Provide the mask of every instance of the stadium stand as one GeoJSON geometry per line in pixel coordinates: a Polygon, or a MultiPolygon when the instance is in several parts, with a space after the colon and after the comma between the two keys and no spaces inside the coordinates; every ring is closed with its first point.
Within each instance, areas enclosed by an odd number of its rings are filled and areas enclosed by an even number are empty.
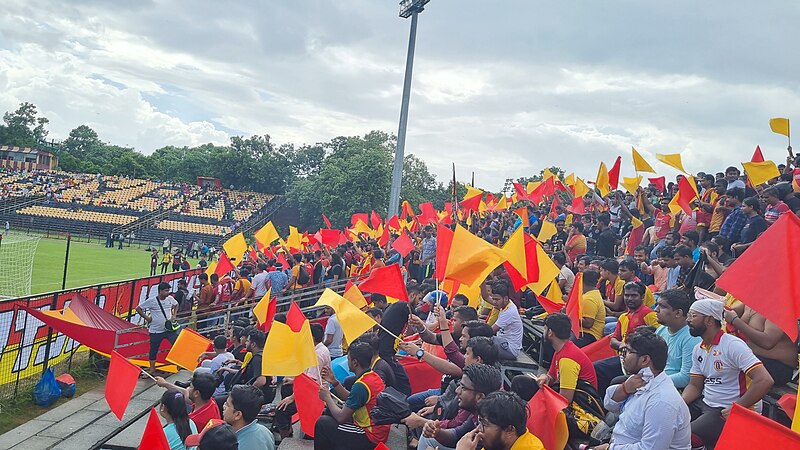
{"type": "Polygon", "coordinates": [[[187,183],[178,183],[91,174],[78,174],[59,171],[32,170],[26,171],[9,168],[0,168],[0,219],[9,221],[14,227],[45,231],[100,235],[111,233],[134,234],[139,241],[157,242],[167,237],[177,242],[199,239],[215,241],[253,220],[260,220],[274,196],[261,193],[227,190],[216,190],[187,183]]]}

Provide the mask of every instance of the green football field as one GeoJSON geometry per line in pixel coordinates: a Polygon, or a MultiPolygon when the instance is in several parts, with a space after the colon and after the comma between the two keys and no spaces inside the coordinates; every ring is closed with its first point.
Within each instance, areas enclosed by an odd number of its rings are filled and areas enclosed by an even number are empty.
{"type": "MultiPolygon", "coordinates": [[[[135,244],[131,247],[124,246],[122,250],[105,248],[103,244],[71,241],[66,284],[66,288],[85,286],[105,282],[150,276],[150,253],[145,250],[146,246],[139,247],[135,244]]],[[[62,239],[41,238],[39,242],[34,261],[32,276],[32,293],[42,293],[61,289],[64,266],[66,241],[62,239]]],[[[190,259],[190,264],[194,267],[197,261],[190,259]]]]}

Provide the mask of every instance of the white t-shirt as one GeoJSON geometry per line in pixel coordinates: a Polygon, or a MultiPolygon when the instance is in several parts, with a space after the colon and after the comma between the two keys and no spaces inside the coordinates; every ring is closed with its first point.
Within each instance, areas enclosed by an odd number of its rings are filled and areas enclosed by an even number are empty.
{"type": "Polygon", "coordinates": [[[330,358],[336,358],[343,355],[342,345],[343,335],[342,329],[335,314],[332,314],[328,320],[325,329],[326,338],[329,334],[333,336],[330,345],[327,346],[330,353],[330,358]]]}
{"type": "Polygon", "coordinates": [[[498,318],[495,323],[499,328],[496,334],[495,341],[499,346],[505,346],[507,343],[507,350],[516,357],[522,348],[523,328],[522,321],[517,308],[513,302],[510,302],[505,308],[499,312],[498,318]]]}
{"type": "MultiPolygon", "coordinates": [[[[257,301],[261,300],[268,290],[266,281],[268,276],[268,272],[264,271],[255,275],[252,280],[251,287],[254,291],[254,300],[257,301]]],[[[277,295],[277,291],[275,294],[277,295]]]]}
{"type": "Polygon", "coordinates": [[[169,295],[166,298],[160,301],[167,318],[162,312],[159,306],[157,297],[151,297],[138,305],[148,314],[153,318],[149,325],[148,330],[151,333],[166,333],[165,322],[172,319],[172,309],[173,305],[177,307],[178,303],[173,296],[169,295]]]}
{"type": "MultiPolygon", "coordinates": [[[[725,408],[730,406],[741,397],[747,388],[747,374],[753,368],[763,364],[754,354],[744,341],[737,337],[721,332],[710,347],[704,347],[702,342],[693,348],[690,376],[704,376],[703,400],[708,406],[725,408]]],[[[753,406],[757,412],[761,412],[762,401],[760,401],[753,406]]]]}
{"type": "Polygon", "coordinates": [[[563,290],[562,290],[564,294],[569,294],[573,286],[575,278],[575,274],[565,264],[561,270],[559,275],[559,279],[565,279],[566,281],[563,290]]]}

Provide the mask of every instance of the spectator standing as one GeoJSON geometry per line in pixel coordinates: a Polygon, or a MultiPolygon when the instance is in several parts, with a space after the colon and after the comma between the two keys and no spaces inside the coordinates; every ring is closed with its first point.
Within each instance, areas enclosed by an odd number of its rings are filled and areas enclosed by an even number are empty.
{"type": "Polygon", "coordinates": [[[153,249],[151,254],[150,257],[150,276],[155,276],[157,275],[157,271],[159,259],[158,253],[156,249],[153,249]]]}
{"type": "Polygon", "coordinates": [[[169,294],[171,288],[169,283],[161,282],[158,286],[158,291],[157,295],[142,302],[136,307],[137,314],[143,318],[148,325],[148,330],[150,338],[149,361],[149,372],[152,374],[155,370],[155,364],[159,348],[163,340],[167,340],[173,345],[179,332],[175,331],[168,331],[165,326],[167,321],[174,319],[177,313],[178,308],[178,304],[174,297],[169,294]]]}

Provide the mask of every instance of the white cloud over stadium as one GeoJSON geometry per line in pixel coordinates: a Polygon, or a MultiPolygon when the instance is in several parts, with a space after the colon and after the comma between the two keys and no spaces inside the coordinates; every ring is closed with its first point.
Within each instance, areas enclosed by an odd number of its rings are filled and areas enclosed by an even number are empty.
{"type": "MultiPolygon", "coordinates": [[[[524,1],[433,0],[420,18],[407,150],[424,159],[441,180],[448,178],[451,161],[456,163],[465,181],[473,169],[479,185],[499,190],[505,178],[529,175],[550,164],[576,169],[582,175],[593,179],[598,161],[628,154],[632,144],[644,154],[682,152],[688,170],[710,170],[748,159],[758,143],[767,157],[780,162],[785,156],[785,141],[770,132],[766,121],[775,115],[800,119],[800,66],[792,48],[799,40],[800,4],[776,0],[751,4],[701,4],[685,1],[662,3],[577,1],[548,4],[524,1]]],[[[409,23],[398,17],[395,1],[188,2],[131,0],[108,2],[93,0],[62,2],[6,0],[0,20],[0,108],[6,112],[24,101],[34,102],[50,121],[51,137],[61,138],[81,123],[93,127],[103,140],[149,152],[161,146],[228,142],[230,135],[270,134],[276,142],[311,143],[373,130],[396,133],[409,23]]]]}

